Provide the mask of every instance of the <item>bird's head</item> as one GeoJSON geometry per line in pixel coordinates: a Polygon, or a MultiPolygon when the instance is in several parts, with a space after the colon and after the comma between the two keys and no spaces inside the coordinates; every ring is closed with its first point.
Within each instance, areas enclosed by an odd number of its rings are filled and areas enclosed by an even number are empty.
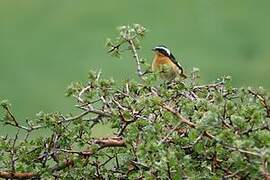
{"type": "Polygon", "coordinates": [[[155,48],[151,49],[155,52],[163,55],[169,57],[171,56],[171,52],[167,47],[163,45],[158,45],[160,46],[156,46],[155,48]]]}

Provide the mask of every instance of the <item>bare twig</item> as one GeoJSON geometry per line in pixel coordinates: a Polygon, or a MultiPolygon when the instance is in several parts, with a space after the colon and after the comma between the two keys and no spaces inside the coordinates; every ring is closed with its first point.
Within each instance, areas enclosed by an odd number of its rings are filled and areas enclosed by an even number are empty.
{"type": "Polygon", "coordinates": [[[85,102],[82,98],[83,94],[86,92],[90,90],[91,86],[92,85],[89,85],[87,86],[81,90],[79,94],[78,93],[78,97],[76,97],[79,102],[81,103],[85,103],[85,102]]]}
{"type": "Polygon", "coordinates": [[[126,145],[124,140],[120,137],[110,137],[112,138],[108,138],[99,140],[95,140],[94,143],[98,144],[100,147],[100,149],[108,147],[125,147],[126,145]]]}
{"type": "Polygon", "coordinates": [[[34,130],[36,130],[41,128],[43,127],[38,125],[36,126],[28,127],[18,124],[17,125],[9,122],[5,122],[5,124],[15,127],[19,129],[20,129],[30,132],[34,130]]]}
{"type": "MultiPolygon", "coordinates": [[[[111,117],[111,113],[104,110],[94,109],[91,107],[80,107],[81,110],[82,108],[85,112],[81,113],[82,116],[86,115],[88,113],[91,113],[102,116],[103,117],[111,117]],[[83,113],[87,113],[85,114],[83,113]]],[[[80,116],[79,114],[78,116],[80,116]]]]}
{"type": "Polygon", "coordinates": [[[108,159],[98,166],[100,167],[104,166],[108,163],[113,159],[117,157],[117,154],[116,157],[112,156],[111,157],[109,156],[108,155],[108,159]]]}
{"type": "Polygon", "coordinates": [[[15,168],[16,164],[16,160],[15,158],[16,152],[16,147],[15,149],[16,142],[18,138],[19,132],[20,132],[19,129],[18,129],[13,141],[11,151],[10,149],[11,161],[11,169],[12,167],[11,172],[14,173],[15,173],[16,167],[15,168]]]}
{"type": "Polygon", "coordinates": [[[21,173],[17,172],[16,173],[4,171],[0,171],[0,176],[1,178],[10,179],[28,179],[37,178],[40,176],[36,173],[28,172],[21,173]]]}
{"type": "MultiPolygon", "coordinates": [[[[194,123],[190,121],[183,116],[177,111],[175,110],[170,106],[163,103],[164,104],[161,104],[162,107],[175,115],[180,121],[179,125],[183,123],[184,124],[188,125],[189,127],[197,129],[195,128],[199,127],[194,123]]],[[[209,132],[207,131],[205,131],[203,135],[211,139],[215,139],[216,141],[216,137],[209,132]]]]}
{"type": "Polygon", "coordinates": [[[170,106],[165,104],[161,104],[162,107],[172,113],[177,117],[180,119],[181,123],[185,124],[193,128],[195,128],[198,126],[194,123],[193,123],[184,117],[177,111],[176,111],[170,106]]]}
{"type": "Polygon", "coordinates": [[[81,151],[72,150],[64,149],[60,149],[60,151],[68,153],[81,155],[85,156],[89,156],[93,154],[93,152],[89,150],[81,151]]]}
{"type": "Polygon", "coordinates": [[[24,126],[20,124],[19,124],[15,117],[11,111],[8,106],[3,106],[3,107],[7,113],[8,115],[11,119],[10,120],[12,121],[7,121],[3,122],[7,125],[8,125],[18,128],[16,129],[21,129],[27,131],[28,133],[34,130],[40,129],[42,126],[39,125],[35,126],[30,125],[29,121],[27,119],[26,122],[28,126],[29,127],[25,126],[24,126]]]}
{"type": "Polygon", "coordinates": [[[258,153],[259,152],[250,151],[242,149],[236,147],[232,147],[224,145],[223,147],[230,150],[234,151],[238,151],[239,152],[247,155],[251,155],[259,157],[262,157],[262,154],[258,153]]]}
{"type": "Polygon", "coordinates": [[[224,85],[224,81],[220,81],[222,82],[219,82],[211,84],[198,86],[194,86],[193,89],[194,90],[207,88],[206,89],[212,88],[216,88],[220,86],[223,86],[224,85]]]}
{"type": "Polygon", "coordinates": [[[132,39],[129,39],[128,42],[130,44],[134,59],[135,59],[137,67],[137,73],[140,78],[143,74],[140,64],[140,61],[136,48],[132,39]]]}
{"type": "Polygon", "coordinates": [[[266,109],[267,117],[270,117],[270,106],[267,101],[266,97],[263,96],[256,92],[252,90],[248,90],[248,92],[257,98],[258,98],[264,108],[266,109]]]}
{"type": "Polygon", "coordinates": [[[237,175],[243,170],[241,169],[239,170],[234,172],[228,175],[226,175],[225,174],[224,179],[230,179],[236,177],[237,177],[237,175]]]}
{"type": "Polygon", "coordinates": [[[11,119],[11,121],[16,125],[14,126],[18,126],[19,125],[15,117],[11,111],[10,110],[8,106],[2,106],[6,111],[11,119]]]}
{"type": "Polygon", "coordinates": [[[166,141],[171,135],[172,133],[176,131],[176,129],[184,122],[181,121],[177,123],[169,132],[159,143],[158,145],[160,145],[166,141]]]}

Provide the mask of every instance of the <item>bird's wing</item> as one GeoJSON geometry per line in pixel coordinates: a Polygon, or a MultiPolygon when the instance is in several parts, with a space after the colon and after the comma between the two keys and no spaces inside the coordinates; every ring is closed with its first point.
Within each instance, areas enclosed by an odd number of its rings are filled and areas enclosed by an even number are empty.
{"type": "Polygon", "coordinates": [[[178,62],[172,53],[171,53],[169,58],[170,58],[173,63],[178,67],[181,73],[181,75],[183,78],[187,78],[187,76],[186,76],[182,67],[178,62]]]}
{"type": "Polygon", "coordinates": [[[173,54],[171,53],[169,58],[170,58],[173,63],[183,72],[183,68],[181,66],[177,61],[173,54]]]}

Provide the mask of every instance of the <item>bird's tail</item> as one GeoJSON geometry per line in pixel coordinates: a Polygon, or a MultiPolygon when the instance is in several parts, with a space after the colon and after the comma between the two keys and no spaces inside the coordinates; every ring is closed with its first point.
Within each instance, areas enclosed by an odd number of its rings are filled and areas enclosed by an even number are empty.
{"type": "Polygon", "coordinates": [[[185,74],[183,69],[181,65],[179,64],[178,63],[178,67],[180,71],[180,76],[185,79],[187,78],[187,75],[185,74]]]}
{"type": "Polygon", "coordinates": [[[187,75],[186,74],[182,72],[180,75],[182,78],[186,79],[187,77],[187,75]]]}

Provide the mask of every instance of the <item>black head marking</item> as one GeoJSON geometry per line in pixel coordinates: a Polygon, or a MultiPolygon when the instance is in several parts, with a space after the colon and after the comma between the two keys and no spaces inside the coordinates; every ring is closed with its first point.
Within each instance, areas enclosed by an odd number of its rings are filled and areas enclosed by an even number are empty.
{"type": "Polygon", "coordinates": [[[153,50],[159,52],[168,57],[172,56],[171,55],[171,52],[170,51],[167,47],[163,45],[158,45],[160,46],[156,46],[153,50]]]}

